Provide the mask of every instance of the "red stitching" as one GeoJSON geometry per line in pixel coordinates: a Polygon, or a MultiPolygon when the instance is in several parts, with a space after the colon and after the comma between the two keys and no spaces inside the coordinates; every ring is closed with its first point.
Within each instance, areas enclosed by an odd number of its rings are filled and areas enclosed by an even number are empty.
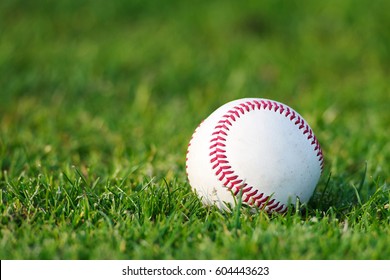
{"type": "MultiPolygon", "coordinates": [[[[227,151],[218,148],[217,149],[209,154],[211,156],[219,152],[221,153],[225,153],[227,151]]],[[[216,155],[219,156],[221,155],[216,155]]]]}
{"type": "Polygon", "coordinates": [[[267,205],[269,211],[270,210],[271,210],[275,208],[281,204],[280,202],[277,202],[272,205],[267,205]]]}
{"type": "Polygon", "coordinates": [[[222,130],[220,130],[213,132],[212,135],[217,135],[221,134],[225,136],[227,136],[227,133],[226,132],[222,130]]]}
{"type": "Polygon", "coordinates": [[[203,120],[202,120],[195,130],[191,137],[191,138],[187,147],[186,160],[186,174],[189,181],[188,164],[187,165],[188,160],[189,148],[190,148],[192,141],[194,137],[194,136],[203,123],[205,121],[203,120]]]}
{"type": "Polygon", "coordinates": [[[261,109],[261,105],[257,100],[253,100],[253,103],[258,107],[256,108],[260,110],[261,109]]]}
{"type": "Polygon", "coordinates": [[[247,112],[250,112],[250,108],[247,104],[243,103],[244,104],[240,104],[240,106],[244,107],[247,112]]]}
{"type": "Polygon", "coordinates": [[[229,131],[229,129],[224,123],[223,125],[219,125],[214,128],[218,129],[217,128],[221,129],[225,129],[225,130],[229,131]]]}
{"type": "Polygon", "coordinates": [[[240,115],[236,110],[229,110],[228,113],[233,114],[237,115],[235,116],[238,117],[239,119],[240,115]]]}
{"type": "Polygon", "coordinates": [[[308,140],[311,140],[314,151],[317,151],[317,156],[320,163],[321,172],[322,174],[324,162],[322,151],[318,141],[313,132],[301,117],[297,115],[295,111],[280,103],[267,100],[252,100],[235,106],[225,114],[215,127],[212,135],[215,136],[211,141],[210,152],[212,167],[215,171],[215,175],[220,177],[218,179],[223,182],[224,186],[231,190],[235,196],[243,189],[242,193],[244,202],[262,209],[283,213],[287,211],[287,206],[279,201],[272,199],[252,186],[249,186],[241,179],[233,171],[225,154],[227,151],[219,147],[226,147],[225,142],[229,132],[229,126],[239,118],[246,113],[255,110],[273,110],[283,115],[287,118],[302,131],[303,135],[306,135],[308,140]]]}

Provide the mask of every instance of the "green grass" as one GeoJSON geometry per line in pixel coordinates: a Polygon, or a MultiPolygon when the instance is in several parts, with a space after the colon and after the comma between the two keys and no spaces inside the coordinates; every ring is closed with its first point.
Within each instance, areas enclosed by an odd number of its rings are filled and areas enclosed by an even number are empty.
{"type": "Polygon", "coordinates": [[[2,0],[0,7],[0,259],[390,259],[389,163],[390,159],[389,131],[390,19],[388,15],[389,1],[341,1],[247,1],[197,1],[196,5],[189,1],[104,1],[20,1],[2,0]],[[264,97],[286,103],[302,114],[314,130],[324,150],[325,169],[311,201],[306,205],[298,205],[284,215],[251,214],[247,208],[235,208],[231,214],[204,207],[188,185],[185,170],[185,157],[187,145],[193,131],[200,121],[222,104],[241,97],[264,97]]]}

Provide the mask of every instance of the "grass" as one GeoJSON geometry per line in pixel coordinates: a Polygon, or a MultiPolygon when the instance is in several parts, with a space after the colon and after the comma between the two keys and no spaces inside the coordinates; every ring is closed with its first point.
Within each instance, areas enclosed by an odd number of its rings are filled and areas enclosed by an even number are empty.
{"type": "Polygon", "coordinates": [[[187,1],[170,1],[163,5],[157,1],[35,1],[31,3],[4,0],[0,5],[0,259],[390,259],[389,127],[390,22],[387,12],[390,7],[387,1],[376,1],[367,6],[365,1],[324,2],[300,1],[250,1],[243,3],[228,1],[198,1],[196,5],[187,1]],[[270,98],[288,104],[302,114],[314,130],[324,150],[325,169],[311,201],[306,205],[297,205],[284,215],[251,214],[248,208],[235,208],[231,214],[204,207],[188,185],[185,172],[185,153],[191,134],[199,122],[219,106],[231,100],[248,96],[270,98]]]}

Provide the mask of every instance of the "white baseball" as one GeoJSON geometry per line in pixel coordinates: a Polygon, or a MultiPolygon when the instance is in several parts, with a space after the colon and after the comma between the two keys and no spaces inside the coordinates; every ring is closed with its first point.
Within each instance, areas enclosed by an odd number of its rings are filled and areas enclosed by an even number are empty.
{"type": "Polygon", "coordinates": [[[202,199],[203,203],[209,205],[213,204],[222,209],[228,209],[237,202],[237,196],[241,194],[242,203],[268,211],[285,212],[290,203],[294,203],[297,198],[303,203],[307,202],[313,193],[323,169],[323,154],[317,139],[307,122],[295,111],[286,105],[272,100],[256,98],[244,98],[227,103],[219,108],[200,124],[193,134],[188,147],[186,163],[187,177],[192,188],[202,199]]]}

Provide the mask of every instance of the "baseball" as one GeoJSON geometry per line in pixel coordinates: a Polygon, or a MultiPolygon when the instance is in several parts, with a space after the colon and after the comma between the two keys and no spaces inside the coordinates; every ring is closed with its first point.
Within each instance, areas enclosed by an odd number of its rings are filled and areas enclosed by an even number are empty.
{"type": "Polygon", "coordinates": [[[269,99],[255,98],[244,98],[227,103],[216,110],[199,125],[193,134],[188,146],[186,162],[186,171],[191,188],[201,197],[203,203],[207,205],[215,205],[219,208],[227,210],[241,199],[242,203],[254,207],[270,212],[285,212],[290,204],[295,203],[297,198],[302,203],[306,203],[312,195],[322,172],[323,166],[323,154],[318,141],[309,125],[299,114],[287,105],[269,99]]]}

